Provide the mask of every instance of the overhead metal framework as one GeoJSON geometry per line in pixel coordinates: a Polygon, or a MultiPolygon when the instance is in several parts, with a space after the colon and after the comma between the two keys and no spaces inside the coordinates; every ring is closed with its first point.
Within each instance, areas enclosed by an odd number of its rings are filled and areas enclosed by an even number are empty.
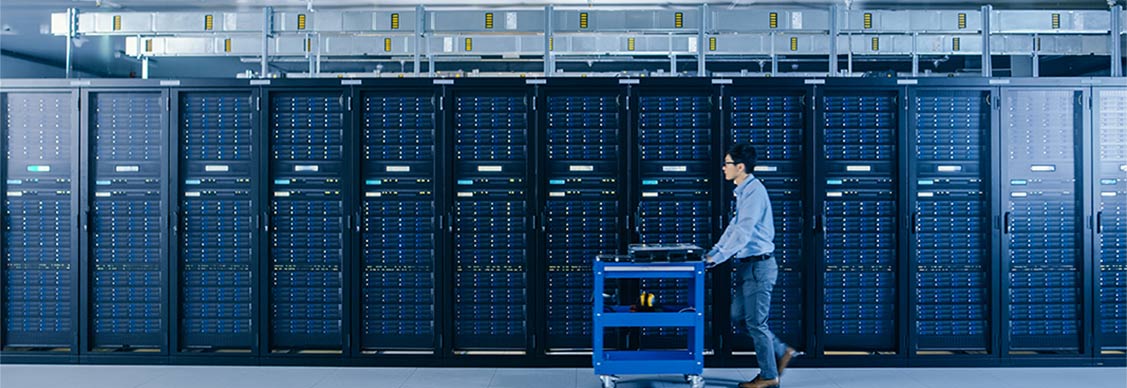
{"type": "Polygon", "coordinates": [[[543,62],[543,73],[521,73],[530,76],[572,75],[556,66],[562,62],[628,62],[640,60],[668,60],[667,74],[707,75],[708,62],[747,61],[760,63],[760,74],[778,75],[781,57],[827,61],[829,76],[850,76],[854,58],[898,58],[912,61],[912,75],[919,75],[920,57],[981,56],[983,76],[992,76],[991,56],[1110,56],[1111,76],[1122,76],[1123,34],[1127,33],[1127,16],[1118,5],[1105,10],[995,10],[988,5],[979,9],[905,10],[855,9],[837,6],[798,9],[763,6],[640,6],[596,7],[550,6],[531,8],[416,7],[411,9],[271,9],[231,12],[80,12],[74,9],[52,15],[52,33],[65,36],[100,35],[125,37],[126,54],[143,59],[153,57],[235,57],[261,62],[261,72],[244,76],[269,78],[269,61],[309,61],[309,71],[297,76],[321,76],[320,63],[360,58],[371,61],[400,62],[407,71],[386,76],[436,75],[435,62],[543,62]],[[677,69],[678,61],[696,59],[696,69],[677,69]],[[838,64],[844,54],[847,67],[839,72],[838,64]]]}

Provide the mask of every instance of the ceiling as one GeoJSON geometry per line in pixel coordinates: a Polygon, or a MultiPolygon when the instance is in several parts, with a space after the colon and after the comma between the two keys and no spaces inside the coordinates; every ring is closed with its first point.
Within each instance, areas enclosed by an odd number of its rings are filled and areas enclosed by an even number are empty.
{"type": "MultiPolygon", "coordinates": [[[[279,8],[307,6],[305,0],[183,0],[175,2],[164,0],[1,0],[0,5],[0,48],[5,56],[15,56],[62,69],[65,59],[65,38],[48,34],[51,14],[73,6],[81,11],[97,11],[121,10],[125,11],[218,10],[248,10],[268,6],[279,8]]],[[[109,77],[121,77],[140,72],[140,62],[124,55],[124,39],[120,37],[86,36],[76,42],[73,56],[76,69],[98,76],[109,77]]],[[[530,0],[517,2],[497,0],[477,0],[470,2],[451,0],[313,0],[314,7],[396,7],[450,4],[484,6],[530,6],[547,4],[567,5],[656,4],[654,0],[530,0]]],[[[228,76],[250,69],[257,70],[257,64],[240,62],[237,58],[162,58],[152,61],[151,66],[154,76],[200,73],[203,68],[212,76],[228,76]]],[[[854,7],[868,7],[890,9],[923,8],[974,8],[988,2],[959,0],[854,0],[854,7]]],[[[1017,1],[1013,0],[995,0],[989,2],[997,8],[1054,9],[1103,9],[1107,7],[1106,0],[1017,1]]],[[[823,7],[834,1],[804,0],[781,1],[773,0],[741,0],[717,2],[705,0],[712,4],[767,5],[823,7]]],[[[682,5],[701,4],[701,1],[670,0],[659,4],[682,5]]]]}

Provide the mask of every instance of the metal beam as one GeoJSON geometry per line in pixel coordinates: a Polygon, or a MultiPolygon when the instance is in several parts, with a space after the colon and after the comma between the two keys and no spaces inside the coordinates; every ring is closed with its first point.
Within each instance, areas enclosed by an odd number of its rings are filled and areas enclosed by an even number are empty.
{"type": "Polygon", "coordinates": [[[706,35],[708,27],[708,4],[702,4],[700,8],[701,19],[697,39],[697,76],[706,76],[706,57],[708,49],[706,39],[706,35]]]}
{"type": "Polygon", "coordinates": [[[1122,7],[1113,5],[1110,9],[1110,18],[1111,22],[1110,35],[1110,75],[1114,77],[1119,77],[1123,76],[1122,59],[1122,36],[1123,26],[1120,24],[1121,20],[1122,7]]]}
{"type": "Polygon", "coordinates": [[[982,65],[981,75],[984,77],[992,77],[992,66],[991,57],[992,51],[990,42],[991,30],[990,20],[991,22],[992,5],[986,5],[981,8],[982,20],[982,29],[981,33],[982,37],[982,65]]]}

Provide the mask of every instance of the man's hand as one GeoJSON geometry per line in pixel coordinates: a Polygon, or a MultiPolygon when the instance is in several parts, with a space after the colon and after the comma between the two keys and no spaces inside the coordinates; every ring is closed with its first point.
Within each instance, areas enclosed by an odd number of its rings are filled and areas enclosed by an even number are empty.
{"type": "Polygon", "coordinates": [[[712,257],[707,254],[703,256],[703,260],[706,266],[706,269],[710,269],[716,266],[717,264],[713,259],[712,257]]]}

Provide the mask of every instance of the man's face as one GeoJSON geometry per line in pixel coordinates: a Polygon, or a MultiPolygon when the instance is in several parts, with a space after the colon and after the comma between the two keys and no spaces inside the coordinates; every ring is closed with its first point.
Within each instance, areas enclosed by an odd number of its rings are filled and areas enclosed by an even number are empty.
{"type": "Polygon", "coordinates": [[[730,155],[726,155],[724,161],[722,168],[724,175],[726,180],[730,181],[734,180],[742,174],[743,172],[744,165],[735,163],[730,155]]]}

